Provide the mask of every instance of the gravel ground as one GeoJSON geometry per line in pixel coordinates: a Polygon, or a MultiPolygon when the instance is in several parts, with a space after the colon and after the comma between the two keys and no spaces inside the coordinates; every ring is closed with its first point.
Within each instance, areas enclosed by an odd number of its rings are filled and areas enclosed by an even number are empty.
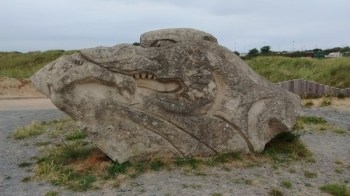
{"type": "MultiPolygon", "coordinates": [[[[26,168],[19,168],[18,164],[26,161],[31,163],[31,157],[37,156],[38,152],[30,140],[18,141],[9,137],[15,128],[28,124],[33,120],[48,120],[61,118],[65,115],[57,110],[28,110],[24,111],[0,111],[0,196],[15,195],[42,195],[51,190],[59,191],[61,195],[210,195],[217,193],[224,195],[267,195],[274,187],[280,190],[286,195],[328,195],[319,191],[320,186],[327,183],[341,183],[349,185],[350,179],[350,133],[340,134],[329,132],[307,133],[302,136],[302,140],[314,154],[315,163],[301,161],[290,165],[276,168],[270,164],[265,164],[247,168],[233,167],[228,170],[221,167],[209,168],[203,171],[187,171],[183,169],[173,170],[154,171],[146,173],[134,179],[127,180],[117,188],[109,188],[81,193],[74,193],[67,191],[60,187],[54,187],[46,183],[32,181],[25,183],[20,181],[25,177],[32,175],[31,171],[26,168]],[[290,189],[281,186],[281,181],[288,181],[293,184],[290,189]],[[317,175],[314,179],[306,177],[304,172],[311,172],[317,175]]],[[[350,122],[350,108],[342,110],[327,107],[314,109],[303,109],[303,115],[323,116],[330,122],[346,129],[350,122]]]]}

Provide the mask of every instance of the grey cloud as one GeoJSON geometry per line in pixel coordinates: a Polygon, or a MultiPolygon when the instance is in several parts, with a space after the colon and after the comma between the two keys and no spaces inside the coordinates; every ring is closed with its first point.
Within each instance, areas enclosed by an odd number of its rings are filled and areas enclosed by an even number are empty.
{"type": "Polygon", "coordinates": [[[349,36],[350,30],[347,20],[350,16],[347,9],[350,3],[345,0],[322,1],[316,0],[305,1],[301,0],[288,1],[282,0],[240,0],[236,1],[226,0],[209,1],[197,0],[189,1],[179,0],[175,1],[155,0],[65,0],[56,1],[52,0],[1,0],[4,6],[0,6],[0,50],[16,50],[20,51],[58,49],[76,49],[101,45],[114,45],[118,43],[130,43],[138,41],[140,34],[146,31],[162,28],[179,27],[189,27],[201,29],[215,35],[221,44],[229,48],[243,51],[266,44],[271,45],[273,49],[290,50],[293,40],[296,48],[307,47],[331,47],[350,44],[349,36]]]}

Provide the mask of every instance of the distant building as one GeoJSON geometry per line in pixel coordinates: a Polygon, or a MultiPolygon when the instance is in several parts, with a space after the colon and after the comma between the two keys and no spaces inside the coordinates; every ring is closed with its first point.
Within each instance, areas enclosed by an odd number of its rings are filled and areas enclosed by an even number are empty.
{"type": "Polygon", "coordinates": [[[330,54],[324,56],[327,58],[337,58],[342,57],[342,53],[338,52],[331,52],[333,53],[328,53],[330,54]]]}

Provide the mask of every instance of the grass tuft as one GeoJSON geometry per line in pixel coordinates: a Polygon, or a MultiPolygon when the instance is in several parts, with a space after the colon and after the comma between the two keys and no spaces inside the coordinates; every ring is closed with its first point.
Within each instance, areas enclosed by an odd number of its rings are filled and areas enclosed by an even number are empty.
{"type": "Polygon", "coordinates": [[[25,127],[18,128],[14,131],[13,136],[14,139],[18,139],[19,140],[28,138],[40,135],[44,133],[46,127],[41,125],[41,123],[33,121],[31,124],[25,127]]]}
{"type": "Polygon", "coordinates": [[[289,181],[287,180],[285,180],[281,182],[281,185],[286,188],[288,189],[292,188],[292,183],[289,181]]]}
{"type": "Polygon", "coordinates": [[[343,184],[327,184],[322,186],[319,188],[323,191],[335,196],[349,196],[350,194],[345,185],[343,184]]]}

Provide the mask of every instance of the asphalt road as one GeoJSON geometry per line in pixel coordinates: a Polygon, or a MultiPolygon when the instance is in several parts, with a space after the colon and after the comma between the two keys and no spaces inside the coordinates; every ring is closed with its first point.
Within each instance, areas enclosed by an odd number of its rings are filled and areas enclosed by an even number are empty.
{"type": "Polygon", "coordinates": [[[17,127],[21,127],[31,123],[33,121],[44,121],[48,120],[59,119],[65,116],[65,114],[55,108],[53,104],[47,99],[0,99],[0,196],[15,195],[40,195],[50,190],[53,187],[47,183],[31,182],[26,183],[22,182],[23,178],[30,176],[31,171],[26,171],[26,169],[18,167],[19,163],[30,161],[32,157],[36,155],[37,153],[35,149],[28,147],[25,140],[21,141],[15,141],[11,136],[13,132],[17,127]]]}

